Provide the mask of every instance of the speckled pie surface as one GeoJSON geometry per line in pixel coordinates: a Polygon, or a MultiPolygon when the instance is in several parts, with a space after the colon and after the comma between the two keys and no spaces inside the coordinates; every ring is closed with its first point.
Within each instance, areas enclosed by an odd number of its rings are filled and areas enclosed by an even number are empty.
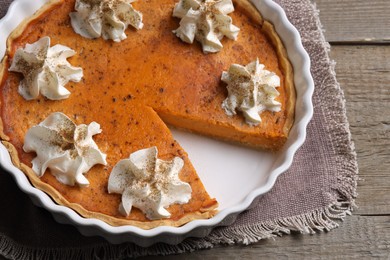
{"type": "Polygon", "coordinates": [[[53,44],[62,43],[78,53],[69,59],[72,65],[83,68],[84,76],[81,83],[69,83],[67,87],[71,93],[70,98],[59,101],[51,101],[41,97],[28,103],[16,91],[21,76],[5,71],[1,87],[1,116],[3,120],[5,139],[17,149],[11,153],[22,162],[21,168],[27,173],[34,185],[47,192],[59,203],[71,207],[84,216],[98,218],[114,225],[130,224],[150,228],[161,225],[181,225],[193,219],[211,217],[217,204],[205,191],[185,152],[173,138],[165,123],[192,131],[239,143],[272,150],[279,149],[285,142],[293,120],[294,92],[291,80],[292,72],[279,39],[269,23],[264,22],[252,6],[244,0],[235,1],[236,11],[231,14],[235,25],[241,29],[237,41],[223,40],[224,47],[219,53],[204,55],[199,44],[188,45],[180,41],[172,32],[178,25],[178,19],[172,18],[173,0],[135,2],[133,6],[143,13],[144,28],[138,31],[130,29],[126,32],[128,39],[118,43],[101,39],[89,40],[75,34],[69,23],[69,13],[74,9],[74,1],[56,1],[46,6],[46,10],[26,26],[13,35],[12,43],[9,47],[9,57],[4,61],[7,68],[17,48],[36,41],[43,36],[50,36],[53,44]],[[71,187],[61,184],[51,174],[45,174],[40,180],[29,170],[34,154],[22,152],[24,135],[29,128],[39,123],[52,112],[61,112],[69,116],[77,124],[95,121],[101,125],[102,133],[94,138],[101,150],[107,154],[107,166],[95,166],[87,175],[91,185],[87,188],[71,187]],[[120,195],[107,193],[107,179],[114,165],[120,160],[128,157],[133,151],[157,145],[160,158],[168,160],[176,156],[181,157],[185,163],[179,177],[191,185],[193,193],[189,203],[182,205],[173,205],[168,208],[172,218],[159,221],[150,221],[136,208],[127,219],[118,213],[120,195]],[[283,109],[279,112],[263,112],[262,123],[255,127],[246,124],[242,116],[228,117],[220,106],[226,97],[226,86],[221,81],[221,73],[234,63],[247,64],[257,58],[269,70],[275,72],[281,79],[278,99],[283,109]]]}

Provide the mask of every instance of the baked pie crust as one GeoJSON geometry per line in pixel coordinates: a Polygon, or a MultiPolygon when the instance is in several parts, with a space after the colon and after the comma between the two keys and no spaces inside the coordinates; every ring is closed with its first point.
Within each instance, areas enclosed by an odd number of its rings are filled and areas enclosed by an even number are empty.
{"type": "Polygon", "coordinates": [[[10,153],[14,165],[24,172],[34,186],[50,195],[56,203],[72,208],[84,217],[100,219],[114,226],[133,225],[145,229],[150,229],[161,225],[180,226],[195,219],[211,218],[216,212],[218,202],[209,196],[198,177],[186,153],[173,138],[166,124],[179,128],[228,141],[272,151],[280,149],[286,141],[294,120],[295,92],[293,81],[293,72],[284,47],[272,24],[264,20],[254,6],[247,0],[234,0],[235,10],[231,15],[234,24],[241,29],[237,41],[222,39],[223,49],[215,54],[203,54],[199,42],[191,45],[182,42],[171,32],[178,27],[179,19],[171,17],[176,0],[137,1],[132,5],[144,15],[144,28],[139,31],[127,29],[127,39],[119,43],[100,39],[90,40],[75,34],[70,24],[69,14],[74,8],[74,1],[51,0],[32,16],[21,23],[8,38],[6,55],[3,59],[0,71],[1,124],[0,135],[2,142],[10,153]],[[118,213],[120,195],[107,193],[107,180],[112,169],[118,161],[128,157],[131,152],[157,145],[161,159],[171,159],[177,155],[186,162],[179,176],[181,180],[190,183],[192,190],[192,198],[189,203],[182,205],[172,205],[167,209],[171,214],[170,219],[148,220],[140,210],[134,208],[127,218],[118,213]],[[25,135],[28,129],[42,121],[52,112],[61,112],[69,116],[76,124],[98,122],[104,131],[93,138],[102,151],[107,154],[108,166],[96,165],[86,175],[91,184],[86,188],[66,186],[60,183],[50,173],[38,178],[31,168],[31,161],[35,155],[22,150],[25,135]],[[27,43],[32,43],[44,36],[51,37],[52,45],[59,43],[71,48],[78,53],[69,59],[74,66],[83,67],[84,77],[81,83],[69,83],[67,87],[72,93],[67,100],[53,101],[40,97],[36,100],[26,101],[16,92],[21,79],[20,75],[8,71],[15,51],[27,43]],[[241,114],[229,118],[220,107],[227,94],[226,85],[220,81],[221,73],[234,63],[246,65],[257,58],[269,70],[274,72],[281,78],[280,96],[276,99],[282,104],[280,113],[266,111],[261,114],[262,123],[257,126],[247,125],[241,114]]]}

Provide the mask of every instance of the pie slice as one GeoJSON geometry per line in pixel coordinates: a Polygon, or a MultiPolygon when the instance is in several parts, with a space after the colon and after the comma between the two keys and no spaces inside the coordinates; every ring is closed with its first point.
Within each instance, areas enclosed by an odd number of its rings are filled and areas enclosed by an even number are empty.
{"type": "Polygon", "coordinates": [[[49,194],[57,203],[72,208],[84,217],[101,219],[112,225],[133,225],[146,229],[163,225],[180,226],[194,219],[213,217],[216,212],[217,202],[207,194],[186,153],[173,138],[166,124],[189,131],[252,147],[274,151],[280,149],[286,141],[294,119],[295,97],[292,69],[282,43],[271,24],[263,19],[257,10],[246,0],[234,0],[235,10],[230,15],[234,23],[240,30],[237,40],[222,39],[223,48],[218,53],[204,54],[200,43],[187,44],[182,41],[172,32],[178,28],[180,20],[171,16],[176,0],[140,1],[131,4],[144,16],[142,31],[131,28],[126,30],[127,38],[118,43],[101,38],[89,39],[75,33],[72,28],[69,14],[74,11],[75,1],[56,0],[48,3],[33,16],[23,22],[9,37],[7,53],[0,71],[0,91],[2,127],[0,132],[2,141],[10,152],[14,164],[28,176],[33,185],[49,194]],[[28,130],[55,112],[61,112],[78,124],[88,124],[94,121],[98,122],[103,130],[101,134],[94,136],[94,141],[107,156],[107,165],[96,165],[86,175],[90,185],[86,188],[61,184],[52,174],[46,173],[39,179],[32,169],[32,161],[36,154],[23,152],[24,139],[28,130]],[[184,204],[174,204],[166,208],[171,217],[151,221],[138,208],[133,208],[127,217],[118,211],[122,195],[108,192],[108,181],[111,171],[117,163],[136,151],[155,146],[158,150],[159,159],[170,161],[177,156],[185,162],[178,178],[192,186],[191,200],[184,204]],[[51,45],[62,44],[78,52],[68,60],[73,66],[82,67],[84,76],[81,82],[69,82],[66,86],[70,93],[69,98],[53,101],[40,95],[37,99],[27,101],[18,92],[18,86],[23,78],[20,74],[8,71],[17,50],[37,41],[45,36],[51,37],[51,45]],[[261,123],[256,125],[247,124],[242,114],[228,115],[221,106],[228,93],[225,83],[221,81],[222,72],[227,71],[232,64],[248,64],[257,59],[280,78],[278,102],[281,108],[278,112],[264,111],[261,115],[261,123]]]}

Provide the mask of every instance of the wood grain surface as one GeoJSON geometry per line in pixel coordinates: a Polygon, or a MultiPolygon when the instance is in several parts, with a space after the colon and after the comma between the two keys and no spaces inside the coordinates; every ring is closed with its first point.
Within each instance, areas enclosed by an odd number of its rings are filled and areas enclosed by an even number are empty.
{"type": "Polygon", "coordinates": [[[325,36],[330,43],[345,44],[363,44],[390,43],[390,0],[312,0],[312,2],[316,3],[320,13],[321,20],[326,29],[325,36]]]}
{"type": "Polygon", "coordinates": [[[262,241],[249,246],[227,246],[180,255],[165,257],[167,259],[352,259],[390,259],[390,0],[313,0],[320,12],[320,17],[324,27],[326,39],[332,44],[331,56],[337,63],[336,68],[337,78],[345,94],[347,105],[347,112],[353,139],[357,150],[360,176],[363,180],[359,182],[357,204],[359,208],[353,212],[352,216],[347,217],[344,222],[340,222],[340,227],[329,232],[318,233],[314,235],[305,235],[295,234],[262,241]]]}

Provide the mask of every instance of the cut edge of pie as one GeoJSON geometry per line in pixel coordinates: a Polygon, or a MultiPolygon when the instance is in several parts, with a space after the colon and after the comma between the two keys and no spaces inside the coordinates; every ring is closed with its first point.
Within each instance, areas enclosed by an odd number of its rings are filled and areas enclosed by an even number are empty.
{"type": "Polygon", "coordinates": [[[212,137],[217,139],[236,144],[242,145],[256,149],[264,149],[273,152],[278,151],[285,143],[288,137],[290,131],[294,123],[295,113],[296,94],[295,89],[293,68],[288,58],[287,51],[282,41],[277,33],[273,24],[263,18],[259,10],[248,0],[233,0],[235,8],[239,8],[244,11],[247,16],[249,16],[252,21],[261,25],[261,31],[268,37],[275,49],[285,80],[286,101],[284,110],[286,111],[286,120],[283,129],[283,136],[256,136],[246,135],[241,133],[240,140],[234,140],[223,134],[227,132],[231,129],[223,129],[224,125],[220,125],[218,134],[213,133],[214,129],[208,128],[203,121],[198,121],[194,123],[185,118],[168,113],[160,110],[155,110],[158,114],[166,123],[175,128],[190,132],[212,137]]]}
{"type": "Polygon", "coordinates": [[[12,163],[24,173],[26,174],[29,180],[33,185],[33,186],[49,195],[57,204],[68,207],[76,211],[77,213],[86,218],[93,218],[101,220],[113,226],[118,226],[127,225],[136,226],[143,229],[151,229],[160,226],[168,226],[179,227],[191,221],[199,219],[207,219],[213,217],[217,212],[218,202],[214,199],[210,199],[210,206],[202,208],[194,212],[186,214],[179,219],[163,219],[153,220],[146,222],[117,218],[102,213],[94,212],[87,210],[79,204],[70,202],[63,197],[61,193],[48,184],[40,180],[30,167],[20,162],[16,149],[9,141],[2,141],[2,143],[10,153],[12,163]]]}
{"type": "MultiPolygon", "coordinates": [[[[213,217],[217,212],[218,202],[214,199],[210,201],[214,202],[208,207],[202,208],[198,211],[186,214],[179,219],[163,219],[146,222],[117,218],[101,213],[89,211],[77,203],[72,203],[67,200],[54,188],[50,185],[42,181],[36,175],[31,168],[20,161],[17,150],[13,144],[9,142],[10,138],[4,133],[3,119],[0,117],[0,138],[2,143],[9,152],[13,165],[25,173],[33,186],[49,195],[56,203],[70,208],[74,210],[83,217],[88,218],[96,218],[114,226],[130,225],[145,229],[151,229],[160,226],[170,226],[179,227],[193,220],[200,219],[207,219],[213,217]]],[[[260,13],[254,5],[247,0],[233,0],[234,4],[245,10],[247,15],[254,21],[261,25],[261,29],[268,37],[274,46],[283,73],[285,78],[285,85],[287,96],[288,96],[285,109],[287,112],[287,116],[283,131],[287,139],[288,134],[294,122],[295,101],[296,97],[293,76],[293,69],[288,59],[287,52],[282,42],[273,25],[269,22],[263,19],[260,13]]],[[[0,79],[4,81],[4,73],[7,66],[8,54],[11,50],[12,42],[21,35],[29,24],[56,5],[62,3],[64,0],[48,0],[39,10],[19,24],[8,37],[6,52],[0,64],[0,79]]],[[[231,140],[221,137],[216,137],[230,142],[231,140]]],[[[165,120],[163,115],[161,115],[159,111],[155,111],[165,120]]],[[[249,142],[240,144],[251,146],[249,142]]],[[[179,124],[178,126],[172,125],[175,127],[182,128],[179,124]]],[[[286,141],[282,139],[282,144],[286,141]]],[[[237,141],[231,141],[236,143],[237,141]]]]}

